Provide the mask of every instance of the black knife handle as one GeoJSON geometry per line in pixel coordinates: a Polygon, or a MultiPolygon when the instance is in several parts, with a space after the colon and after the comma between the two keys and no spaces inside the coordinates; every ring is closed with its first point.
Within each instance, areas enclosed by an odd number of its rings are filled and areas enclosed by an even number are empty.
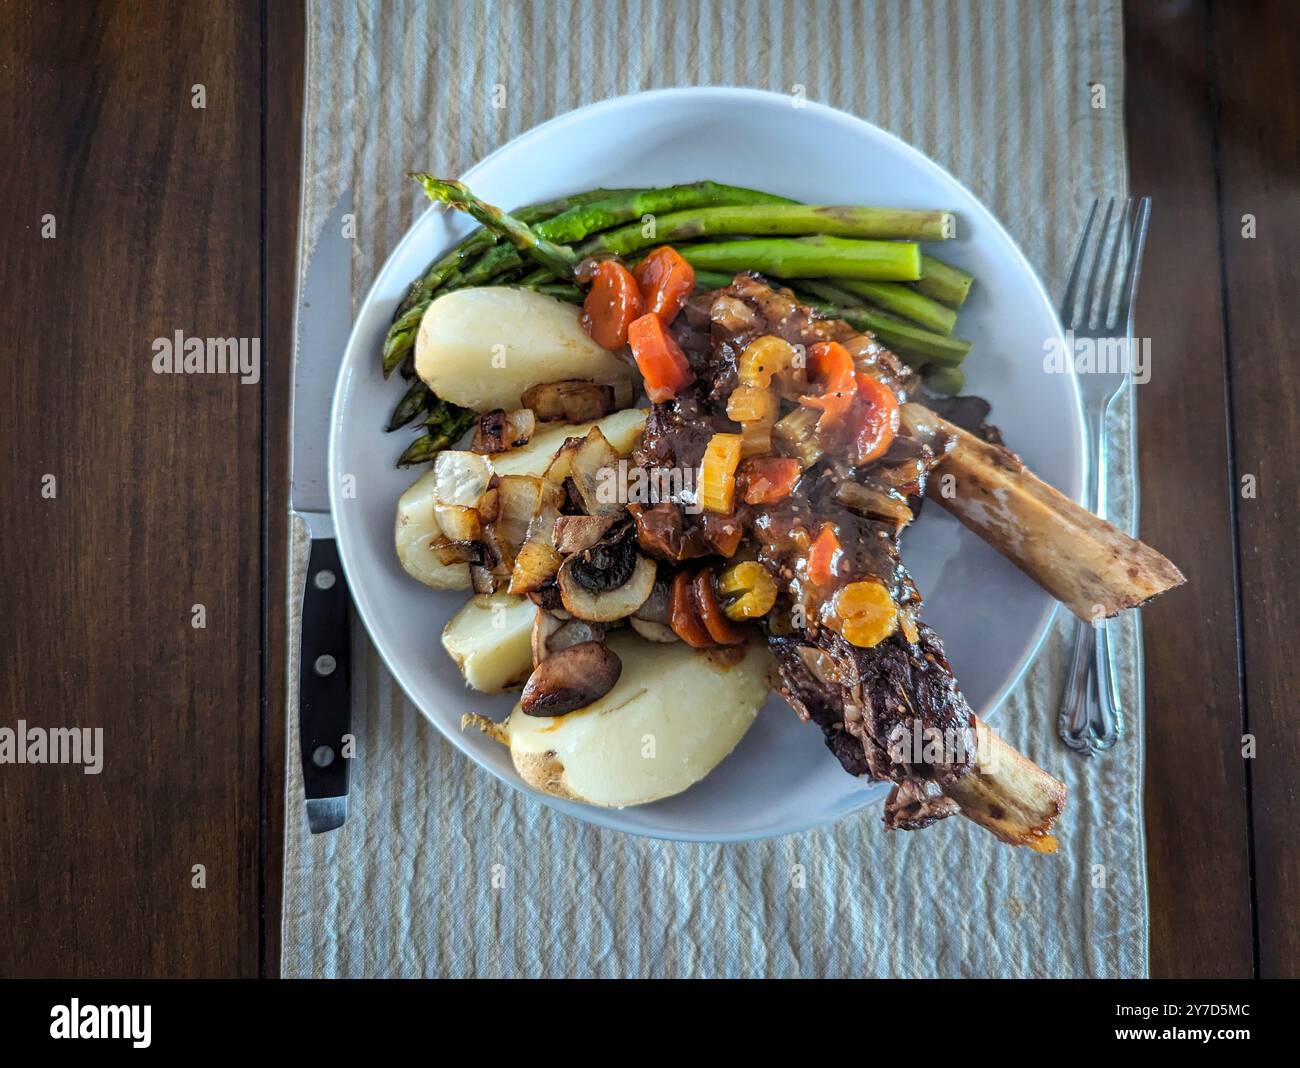
{"type": "Polygon", "coordinates": [[[349,593],[333,539],[312,539],[302,604],[299,685],[300,750],[307,801],[319,798],[347,798],[349,760],[344,757],[344,737],[351,734],[350,646],[349,641],[349,593]]]}

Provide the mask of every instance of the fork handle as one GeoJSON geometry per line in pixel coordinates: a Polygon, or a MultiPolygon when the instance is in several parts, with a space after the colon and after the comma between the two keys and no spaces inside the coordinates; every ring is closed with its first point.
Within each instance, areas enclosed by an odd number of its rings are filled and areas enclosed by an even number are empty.
{"type": "MultiPolygon", "coordinates": [[[[1092,623],[1076,619],[1072,655],[1062,697],[1058,731],[1067,747],[1087,757],[1113,747],[1123,734],[1125,717],[1119,694],[1107,619],[1101,618],[1092,623]]],[[[1105,425],[1110,399],[1088,411],[1089,443],[1093,460],[1093,477],[1088,486],[1086,505],[1099,517],[1105,518],[1107,505],[1108,450],[1106,446],[1105,425]]]]}

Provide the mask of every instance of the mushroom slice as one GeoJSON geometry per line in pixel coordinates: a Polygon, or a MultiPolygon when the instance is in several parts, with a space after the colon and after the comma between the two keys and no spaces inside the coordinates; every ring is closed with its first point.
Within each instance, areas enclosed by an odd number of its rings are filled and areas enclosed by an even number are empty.
{"type": "Polygon", "coordinates": [[[561,619],[553,613],[539,608],[533,625],[531,649],[534,667],[547,657],[580,643],[603,640],[607,630],[605,625],[571,618],[561,619]]]}
{"type": "Polygon", "coordinates": [[[577,618],[598,622],[609,622],[631,615],[646,601],[653,589],[656,571],[655,563],[638,552],[634,526],[629,521],[616,526],[602,540],[582,552],[568,556],[557,573],[557,583],[564,608],[577,618]]]}
{"type": "Polygon", "coordinates": [[[667,625],[633,616],[628,619],[632,629],[643,638],[651,642],[664,643],[679,641],[677,634],[667,625]]]}
{"type": "Polygon", "coordinates": [[[587,515],[563,515],[556,518],[554,532],[554,542],[556,550],[565,556],[589,549],[600,541],[619,518],[614,515],[605,516],[587,515]]]}
{"type": "Polygon", "coordinates": [[[663,643],[678,641],[679,637],[670,625],[670,587],[666,580],[656,577],[651,593],[628,621],[637,634],[649,641],[663,643]]]}
{"type": "Polygon", "coordinates": [[[534,412],[538,421],[561,420],[572,424],[600,419],[615,408],[615,391],[612,385],[580,380],[569,380],[533,386],[521,395],[521,404],[534,412]]]}
{"type": "Polygon", "coordinates": [[[544,609],[539,607],[536,611],[531,634],[531,650],[533,666],[536,667],[548,654],[548,646],[550,637],[561,627],[562,622],[544,609]]]}
{"type": "Polygon", "coordinates": [[[608,629],[616,624],[608,625],[572,618],[561,621],[562,625],[552,636],[547,645],[550,655],[574,645],[590,641],[602,641],[608,629]]]}
{"type": "Polygon", "coordinates": [[[564,610],[562,599],[555,580],[551,579],[536,589],[529,591],[526,595],[534,604],[549,611],[558,618],[563,619],[572,618],[568,612],[564,610]]]}
{"type": "Polygon", "coordinates": [[[634,614],[637,619],[660,624],[667,626],[670,624],[670,583],[662,577],[657,577],[652,592],[634,614]]]}
{"type": "Polygon", "coordinates": [[[585,641],[547,656],[534,670],[523,690],[520,710],[527,715],[553,717],[563,715],[591,704],[613,689],[622,672],[622,663],[619,657],[601,641],[585,641]]]}
{"type": "Polygon", "coordinates": [[[591,573],[578,563],[582,554],[571,557],[561,567],[557,577],[562,601],[566,610],[579,619],[600,622],[610,622],[630,616],[649,595],[653,587],[656,568],[655,562],[637,553],[631,574],[622,585],[601,590],[598,581],[589,586],[584,583],[593,581],[591,573]]]}

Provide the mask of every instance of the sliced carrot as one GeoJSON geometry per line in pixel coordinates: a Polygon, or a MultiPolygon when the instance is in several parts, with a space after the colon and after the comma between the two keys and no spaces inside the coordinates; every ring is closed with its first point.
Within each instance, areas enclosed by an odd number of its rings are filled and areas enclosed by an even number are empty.
{"type": "Polygon", "coordinates": [[[839,631],[846,640],[857,647],[871,648],[892,635],[899,627],[899,612],[887,588],[876,579],[849,583],[840,590],[835,599],[835,611],[840,620],[839,631]]]}
{"type": "Polygon", "coordinates": [[[693,593],[691,576],[684,570],[674,576],[670,590],[669,616],[670,626],[680,639],[693,648],[711,648],[715,643],[698,616],[693,593]]]}
{"type": "Polygon", "coordinates": [[[695,272],[693,267],[670,246],[663,246],[653,250],[640,263],[634,272],[647,312],[658,315],[666,326],[673,321],[693,291],[695,284],[695,272]]]}
{"type": "Polygon", "coordinates": [[[737,485],[746,504],[755,505],[775,503],[789,496],[802,471],[799,461],[791,457],[755,456],[742,461],[737,476],[737,485]]]}
{"type": "Polygon", "coordinates": [[[854,425],[854,454],[852,458],[855,465],[861,465],[881,457],[886,453],[896,436],[900,423],[900,409],[895,392],[881,381],[867,374],[857,374],[856,379],[858,397],[854,404],[851,419],[854,425]]]}
{"type": "Polygon", "coordinates": [[[644,313],[644,302],[639,288],[631,272],[616,260],[604,260],[597,266],[591,287],[584,301],[581,323],[586,332],[603,348],[613,351],[627,343],[629,325],[644,313]]]}
{"type": "Polygon", "coordinates": [[[706,511],[701,514],[701,524],[704,540],[711,549],[719,555],[729,558],[735,554],[744,535],[745,529],[744,523],[733,513],[725,514],[717,514],[706,511]]]}
{"type": "Polygon", "coordinates": [[[693,581],[694,599],[701,619],[710,637],[714,641],[721,645],[734,645],[744,641],[747,635],[745,630],[728,619],[723,612],[714,592],[714,576],[712,570],[706,567],[700,570],[693,581]]]}
{"type": "Polygon", "coordinates": [[[836,577],[838,563],[842,550],[832,523],[824,523],[809,549],[807,554],[808,572],[810,580],[818,586],[830,586],[836,577]]]}
{"type": "Polygon", "coordinates": [[[800,397],[800,403],[808,407],[820,409],[822,413],[818,423],[818,431],[823,431],[841,421],[853,405],[857,392],[852,356],[844,346],[836,341],[815,343],[808,349],[808,368],[814,378],[823,387],[820,394],[800,397]]]}
{"type": "Polygon", "coordinates": [[[684,353],[658,316],[653,313],[642,315],[629,325],[627,338],[644,381],[647,395],[652,402],[659,403],[673,398],[680,388],[692,381],[694,377],[684,353]]]}

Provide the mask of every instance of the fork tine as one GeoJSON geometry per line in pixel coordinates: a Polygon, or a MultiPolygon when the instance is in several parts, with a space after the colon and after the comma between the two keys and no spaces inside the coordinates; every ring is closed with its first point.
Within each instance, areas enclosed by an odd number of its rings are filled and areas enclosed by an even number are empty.
{"type": "Polygon", "coordinates": [[[1080,239],[1064,294],[1060,306],[1061,317],[1066,327],[1071,328],[1076,324],[1075,305],[1078,294],[1077,289],[1089,243],[1089,239],[1100,202],[1097,198],[1093,200],[1083,233],[1080,239]]]}
{"type": "Polygon", "coordinates": [[[1113,198],[1108,200],[1086,284],[1083,293],[1083,305],[1081,309],[1081,318],[1086,330],[1093,330],[1096,325],[1094,306],[1097,300],[1097,287],[1098,275],[1110,230],[1111,218],[1115,202],[1113,198]]]}
{"type": "Polygon", "coordinates": [[[1112,307],[1117,310],[1122,298],[1118,299],[1114,297],[1122,250],[1126,255],[1131,246],[1130,237],[1133,197],[1124,200],[1117,219],[1103,286],[1096,296],[1098,303],[1098,324],[1109,333],[1114,332],[1116,325],[1112,316],[1112,307]]]}
{"type": "Polygon", "coordinates": [[[1127,334],[1132,334],[1133,306],[1137,292],[1146,236],[1148,228],[1151,205],[1150,196],[1145,196],[1138,200],[1137,209],[1129,235],[1130,253],[1126,272],[1119,298],[1119,304],[1116,315],[1117,321],[1123,323],[1127,334]]]}

